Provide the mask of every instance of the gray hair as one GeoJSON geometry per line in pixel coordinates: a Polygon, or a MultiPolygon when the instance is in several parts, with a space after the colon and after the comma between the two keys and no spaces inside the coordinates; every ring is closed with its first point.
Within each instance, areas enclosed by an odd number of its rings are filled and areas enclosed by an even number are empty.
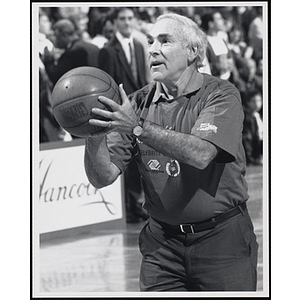
{"type": "Polygon", "coordinates": [[[207,45],[208,44],[207,39],[205,32],[201,29],[199,27],[195,22],[188,18],[184,16],[172,13],[162,15],[157,18],[156,22],[164,19],[172,19],[178,22],[182,25],[180,29],[182,32],[182,42],[183,46],[192,49],[196,49],[197,55],[194,62],[197,68],[204,66],[203,61],[206,55],[207,45]]]}

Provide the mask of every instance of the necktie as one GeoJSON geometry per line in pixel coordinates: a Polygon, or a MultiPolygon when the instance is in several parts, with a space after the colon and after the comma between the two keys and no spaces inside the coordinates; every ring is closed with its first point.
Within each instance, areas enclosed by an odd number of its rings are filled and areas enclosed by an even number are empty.
{"type": "Polygon", "coordinates": [[[130,58],[130,66],[132,74],[136,82],[137,82],[137,72],[136,59],[134,54],[134,50],[130,42],[129,42],[130,58]]]}

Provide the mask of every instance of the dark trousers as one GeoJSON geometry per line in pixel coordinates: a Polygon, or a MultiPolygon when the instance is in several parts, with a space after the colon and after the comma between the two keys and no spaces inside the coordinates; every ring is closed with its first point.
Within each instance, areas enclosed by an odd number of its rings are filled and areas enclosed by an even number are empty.
{"type": "Polygon", "coordinates": [[[252,222],[246,209],[243,215],[240,214],[219,224],[213,229],[198,233],[178,234],[163,231],[161,225],[151,218],[141,231],[139,239],[140,250],[143,256],[140,274],[140,287],[141,291],[255,291],[257,280],[257,254],[258,246],[254,232],[252,222]]]}

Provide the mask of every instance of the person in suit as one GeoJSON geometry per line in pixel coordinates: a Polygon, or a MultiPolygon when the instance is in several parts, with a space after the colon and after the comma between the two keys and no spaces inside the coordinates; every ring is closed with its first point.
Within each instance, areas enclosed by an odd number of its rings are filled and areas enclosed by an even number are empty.
{"type": "Polygon", "coordinates": [[[133,8],[122,7],[116,9],[113,16],[116,32],[110,41],[99,53],[99,68],[105,71],[113,77],[117,84],[123,83],[124,89],[126,93],[130,94],[146,85],[148,83],[146,79],[146,67],[144,50],[142,44],[135,38],[133,38],[134,23],[135,17],[133,8]]]}
{"type": "MultiPolygon", "coordinates": [[[[115,10],[113,14],[113,20],[115,28],[115,33],[111,40],[99,51],[99,68],[111,75],[118,85],[122,83],[127,94],[130,94],[143,87],[148,83],[146,77],[146,66],[144,49],[141,43],[135,38],[133,36],[135,17],[133,9],[126,7],[120,7],[115,10]]],[[[125,188],[125,195],[127,222],[137,222],[141,220],[145,220],[147,216],[145,212],[142,208],[143,196],[143,192],[140,181],[140,175],[135,161],[132,160],[124,174],[125,188]]]]}
{"type": "Polygon", "coordinates": [[[43,60],[47,73],[53,84],[54,84],[58,81],[60,77],[70,70],[82,66],[87,66],[98,67],[98,60],[99,48],[96,46],[79,38],[79,36],[76,31],[75,25],[68,19],[62,19],[54,23],[53,27],[55,38],[55,46],[60,49],[64,50],[63,54],[56,61],[54,56],[48,51],[46,51],[43,60]]]}

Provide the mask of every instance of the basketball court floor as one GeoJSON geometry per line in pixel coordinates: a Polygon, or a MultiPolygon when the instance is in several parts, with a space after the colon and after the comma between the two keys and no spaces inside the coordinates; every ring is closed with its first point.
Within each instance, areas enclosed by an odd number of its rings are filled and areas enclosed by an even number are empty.
{"type": "MultiPolygon", "coordinates": [[[[76,233],[71,236],[58,238],[54,235],[46,240],[41,239],[39,254],[39,291],[45,295],[82,295],[86,293],[95,293],[95,295],[110,292],[138,292],[139,288],[138,281],[141,256],[138,249],[138,235],[141,229],[144,225],[144,222],[132,224],[126,224],[124,229],[120,230],[103,230],[92,228],[83,232],[76,233]]],[[[253,221],[259,245],[258,274],[258,291],[263,291],[263,267],[265,267],[263,260],[263,247],[269,247],[263,244],[263,166],[252,166],[247,168],[247,174],[246,176],[249,187],[250,200],[248,202],[248,209],[253,221]]]]}

